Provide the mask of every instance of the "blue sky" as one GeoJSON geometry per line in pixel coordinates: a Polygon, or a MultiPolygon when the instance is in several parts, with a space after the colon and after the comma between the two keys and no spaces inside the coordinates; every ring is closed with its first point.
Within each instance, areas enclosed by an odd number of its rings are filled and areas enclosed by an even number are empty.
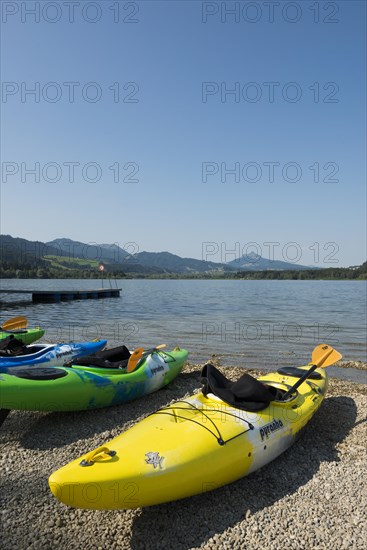
{"type": "Polygon", "coordinates": [[[169,251],[180,255],[217,261],[231,261],[237,253],[255,251],[266,257],[271,249],[276,259],[311,265],[342,266],[358,264],[366,260],[365,69],[366,5],[363,1],[315,2],[248,2],[152,1],[128,2],[108,0],[101,2],[2,2],[2,147],[1,232],[42,242],[62,236],[89,243],[135,243],[138,250],[169,251]]]}

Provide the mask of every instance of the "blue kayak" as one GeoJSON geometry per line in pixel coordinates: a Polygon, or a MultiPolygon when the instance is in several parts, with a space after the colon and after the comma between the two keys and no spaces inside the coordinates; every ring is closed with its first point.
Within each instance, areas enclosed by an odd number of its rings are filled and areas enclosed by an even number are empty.
{"type": "Polygon", "coordinates": [[[6,349],[0,350],[0,372],[6,372],[13,367],[38,365],[47,366],[61,366],[66,363],[80,357],[90,355],[102,350],[107,344],[107,340],[96,340],[96,341],[77,343],[66,343],[51,345],[34,344],[17,348],[9,346],[10,349],[6,349]]]}

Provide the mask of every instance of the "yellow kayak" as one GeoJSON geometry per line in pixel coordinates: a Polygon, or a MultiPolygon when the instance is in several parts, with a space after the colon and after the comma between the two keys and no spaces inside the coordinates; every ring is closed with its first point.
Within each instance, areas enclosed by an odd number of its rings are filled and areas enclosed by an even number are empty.
{"type": "Polygon", "coordinates": [[[144,507],[195,495],[225,485],[251,473],[276,458],[292,444],[322,403],[327,387],[327,376],[325,370],[312,366],[313,371],[306,380],[300,380],[311,367],[286,367],[256,379],[245,373],[237,382],[228,381],[213,365],[206,365],[202,372],[204,387],[202,391],[157,411],[109,442],[107,446],[98,448],[54,472],[49,479],[50,487],[55,497],[65,504],[78,508],[99,509],[118,509],[144,507]],[[293,387],[297,382],[300,386],[293,391],[293,387]]]}

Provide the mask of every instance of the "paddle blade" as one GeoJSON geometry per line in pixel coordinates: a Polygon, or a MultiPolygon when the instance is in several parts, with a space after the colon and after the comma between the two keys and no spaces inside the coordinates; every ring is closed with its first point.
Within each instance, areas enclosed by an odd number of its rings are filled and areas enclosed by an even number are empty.
{"type": "Polygon", "coordinates": [[[144,348],[137,348],[131,355],[128,361],[127,370],[126,372],[129,373],[133,371],[136,368],[137,364],[140,360],[144,352],[144,348]]]}
{"type": "Polygon", "coordinates": [[[312,363],[318,367],[324,368],[333,364],[342,358],[342,355],[336,350],[330,346],[326,344],[320,344],[313,350],[312,355],[312,363]]]}
{"type": "Polygon", "coordinates": [[[19,316],[12,318],[7,321],[5,321],[1,327],[3,329],[7,331],[12,330],[23,329],[27,327],[28,325],[28,321],[26,317],[22,316],[19,316]]]}

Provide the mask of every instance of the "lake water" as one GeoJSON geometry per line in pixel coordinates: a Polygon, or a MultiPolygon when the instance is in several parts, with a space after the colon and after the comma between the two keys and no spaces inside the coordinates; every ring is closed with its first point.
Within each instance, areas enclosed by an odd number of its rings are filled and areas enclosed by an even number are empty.
{"type": "MultiPolygon", "coordinates": [[[[43,341],[61,341],[106,338],[111,346],[124,343],[130,348],[138,346],[150,347],[165,342],[169,348],[179,345],[190,350],[190,361],[202,363],[215,354],[220,356],[222,365],[257,367],[273,370],[283,364],[292,365],[306,364],[310,361],[312,349],[319,343],[329,343],[341,352],[345,360],[366,360],[366,281],[290,281],[212,280],[120,280],[116,284],[123,289],[120,298],[66,302],[54,304],[32,304],[31,295],[1,295],[1,321],[17,315],[26,315],[30,325],[40,325],[47,330],[43,341]]],[[[1,289],[93,289],[101,287],[101,280],[1,280],[1,289]]],[[[104,287],[109,286],[109,282],[104,280],[104,287]]]]}

